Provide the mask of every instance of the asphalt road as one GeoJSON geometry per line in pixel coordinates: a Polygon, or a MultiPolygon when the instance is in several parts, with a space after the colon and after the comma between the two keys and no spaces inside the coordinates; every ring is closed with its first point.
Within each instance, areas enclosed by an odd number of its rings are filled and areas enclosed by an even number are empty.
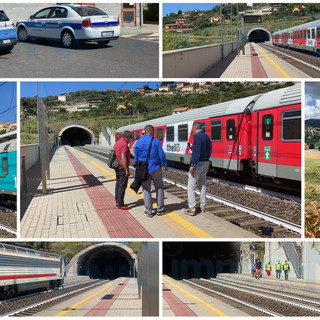
{"type": "Polygon", "coordinates": [[[121,38],[111,42],[105,48],[100,48],[93,44],[86,43],[81,45],[76,49],[65,49],[57,42],[50,42],[33,40],[27,43],[18,43],[9,54],[0,53],[0,77],[3,78],[108,78],[159,78],[159,44],[151,41],[146,41],[134,39],[121,38]]]}

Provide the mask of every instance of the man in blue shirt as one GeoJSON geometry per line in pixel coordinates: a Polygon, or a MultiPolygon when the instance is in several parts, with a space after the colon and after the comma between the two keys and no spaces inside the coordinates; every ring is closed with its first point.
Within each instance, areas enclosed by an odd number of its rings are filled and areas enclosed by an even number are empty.
{"type": "Polygon", "coordinates": [[[134,151],[134,164],[136,165],[138,161],[148,161],[148,171],[149,175],[148,180],[142,182],[142,186],[144,194],[145,214],[149,217],[153,217],[154,215],[152,208],[151,187],[151,179],[153,182],[155,187],[156,193],[157,208],[156,213],[159,216],[165,214],[164,203],[164,193],[162,175],[161,167],[164,166],[166,169],[167,163],[166,158],[160,142],[158,139],[153,137],[154,133],[154,127],[150,125],[147,125],[144,130],[146,134],[140,138],[137,142],[134,151]],[[150,154],[148,159],[148,151],[151,144],[150,154]]]}
{"type": "Polygon", "coordinates": [[[205,212],[206,198],[206,183],[207,173],[209,165],[209,160],[211,153],[212,149],[212,145],[209,136],[203,132],[200,123],[194,123],[192,128],[192,132],[194,135],[194,142],[192,148],[192,155],[190,161],[189,175],[188,184],[188,206],[189,208],[185,210],[186,214],[193,216],[196,214],[196,206],[197,208],[195,192],[198,184],[200,191],[200,209],[202,213],[205,212]]]}

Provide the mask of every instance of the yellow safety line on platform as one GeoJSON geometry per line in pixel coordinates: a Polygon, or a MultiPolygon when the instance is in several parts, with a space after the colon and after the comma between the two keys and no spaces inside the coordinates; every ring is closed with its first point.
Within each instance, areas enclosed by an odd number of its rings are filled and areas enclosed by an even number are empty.
{"type": "Polygon", "coordinates": [[[63,316],[72,311],[74,311],[81,305],[85,303],[94,298],[105,291],[106,291],[111,288],[111,287],[116,285],[122,281],[123,281],[122,277],[120,280],[115,281],[104,288],[91,295],[69,307],[65,310],[55,315],[55,317],[59,317],[63,316]]]}
{"type": "Polygon", "coordinates": [[[202,306],[208,309],[209,309],[209,311],[212,315],[217,316],[227,317],[228,315],[225,314],[225,313],[214,307],[208,303],[194,295],[189,292],[171,281],[165,277],[163,277],[164,281],[168,283],[190,298],[195,301],[202,306]]]}
{"type": "MultiPolygon", "coordinates": [[[[171,228],[183,237],[188,238],[196,238],[194,237],[203,238],[214,238],[213,236],[183,218],[173,211],[172,211],[167,214],[159,217],[159,218],[171,228]]],[[[81,157],[97,168],[100,172],[104,173],[113,179],[117,177],[104,168],[88,158],[88,157],[82,154],[77,150],[71,147],[68,147],[71,149],[81,157]]],[[[129,191],[131,197],[138,200],[143,199],[143,195],[136,194],[133,190],[128,187],[126,191],[129,191]]]]}
{"type": "Polygon", "coordinates": [[[288,74],[277,64],[269,57],[261,47],[258,47],[254,42],[253,44],[254,48],[266,58],[271,65],[275,68],[279,75],[285,78],[293,78],[288,74]]]}

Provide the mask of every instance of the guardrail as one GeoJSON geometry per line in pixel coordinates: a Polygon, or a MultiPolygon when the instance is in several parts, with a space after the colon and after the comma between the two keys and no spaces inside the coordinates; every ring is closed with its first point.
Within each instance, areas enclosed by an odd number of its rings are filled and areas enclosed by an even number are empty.
{"type": "Polygon", "coordinates": [[[182,78],[195,78],[200,77],[220,62],[227,56],[237,49],[237,42],[232,43],[225,43],[222,49],[222,44],[216,44],[212,45],[189,48],[169,51],[163,53],[163,76],[167,78],[173,78],[177,77],[182,78]]]}

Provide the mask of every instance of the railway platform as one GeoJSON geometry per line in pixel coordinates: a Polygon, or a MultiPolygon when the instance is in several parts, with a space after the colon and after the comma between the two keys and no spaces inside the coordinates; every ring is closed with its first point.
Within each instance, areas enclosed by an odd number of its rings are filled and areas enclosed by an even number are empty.
{"type": "MultiPolygon", "coordinates": [[[[55,151],[50,164],[51,177],[47,184],[49,194],[43,195],[39,175],[40,171],[35,167],[29,172],[28,179],[33,185],[34,190],[30,192],[29,197],[23,197],[22,206],[22,219],[20,225],[21,237],[26,238],[151,238],[236,238],[254,238],[258,236],[214,215],[209,212],[192,217],[185,215],[184,210],[187,204],[176,196],[165,192],[165,202],[167,214],[158,217],[148,218],[144,214],[143,194],[137,194],[128,187],[126,194],[125,202],[133,208],[128,211],[116,209],[114,200],[115,172],[107,166],[105,162],[99,160],[72,147],[62,146],[55,151]]],[[[129,185],[133,180],[132,176],[129,180],[129,185]]]]}
{"type": "Polygon", "coordinates": [[[182,282],[167,276],[163,276],[163,316],[173,317],[174,316],[188,316],[192,317],[203,316],[242,316],[244,317],[249,315],[246,313],[230,305],[212,297],[182,282]]]}
{"type": "Polygon", "coordinates": [[[280,280],[276,280],[275,272],[273,271],[271,276],[267,277],[266,273],[264,272],[259,280],[256,279],[249,275],[237,274],[218,274],[217,279],[243,282],[252,283],[259,283],[259,286],[266,285],[264,286],[276,287],[284,289],[289,287],[292,290],[299,292],[309,293],[311,296],[315,294],[319,294],[320,284],[308,282],[303,279],[299,278],[290,278],[287,280],[284,279],[284,273],[282,272],[280,280]]]}
{"type": "Polygon", "coordinates": [[[64,301],[37,313],[33,316],[40,317],[46,317],[50,316],[61,317],[70,317],[75,316],[86,317],[99,316],[103,317],[107,316],[122,317],[137,317],[142,316],[142,307],[141,298],[139,297],[137,279],[133,278],[120,278],[107,282],[104,284],[84,292],[83,293],[70,298],[66,298],[64,301]]]}
{"type": "Polygon", "coordinates": [[[310,78],[310,76],[299,70],[284,60],[279,58],[256,43],[247,43],[245,46],[245,55],[241,51],[239,55],[234,53],[226,57],[225,59],[202,76],[202,78],[310,78]]]}

